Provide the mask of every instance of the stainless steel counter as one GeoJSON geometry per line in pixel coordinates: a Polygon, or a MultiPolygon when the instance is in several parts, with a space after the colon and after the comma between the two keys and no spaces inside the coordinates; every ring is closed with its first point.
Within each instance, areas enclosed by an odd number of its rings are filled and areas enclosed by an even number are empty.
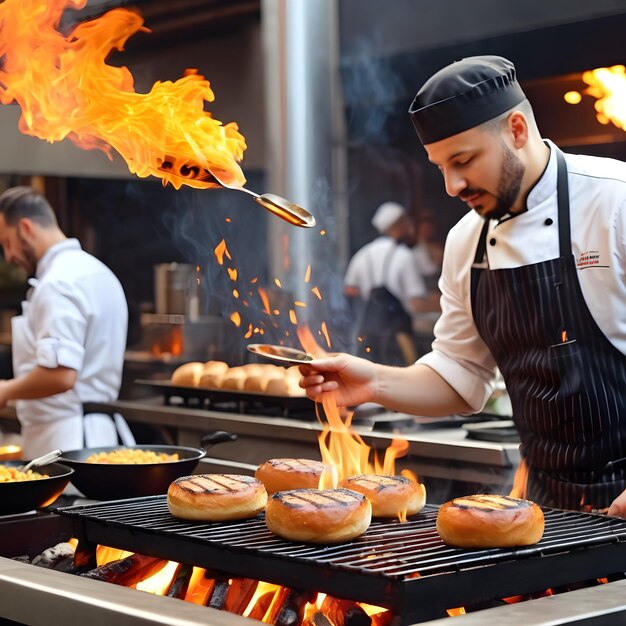
{"type": "MultiPolygon", "coordinates": [[[[130,422],[160,427],[174,444],[198,447],[202,435],[219,430],[235,433],[239,438],[235,441],[215,446],[204,461],[203,471],[224,471],[224,467],[235,467],[242,471],[253,472],[258,465],[268,459],[278,457],[319,458],[318,437],[322,429],[318,422],[279,417],[242,414],[164,405],[161,397],[140,401],[119,401],[106,406],[117,410],[130,422]]],[[[419,475],[442,481],[460,481],[477,485],[502,487],[510,483],[519,459],[518,444],[475,441],[466,438],[466,431],[459,427],[400,428],[400,432],[384,432],[373,429],[371,425],[355,424],[353,428],[375,451],[383,452],[395,437],[405,439],[409,445],[407,456],[397,461],[397,469],[410,469],[419,475]]],[[[0,412],[0,423],[17,424],[14,410],[7,408],[0,412]]],[[[411,423],[411,416],[396,414],[399,425],[411,423]]]]}

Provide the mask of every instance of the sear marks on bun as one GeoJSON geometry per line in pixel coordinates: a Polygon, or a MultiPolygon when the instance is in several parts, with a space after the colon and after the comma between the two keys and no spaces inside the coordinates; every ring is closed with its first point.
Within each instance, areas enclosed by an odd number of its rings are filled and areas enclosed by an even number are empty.
{"type": "Polygon", "coordinates": [[[407,515],[413,515],[419,512],[425,506],[426,492],[423,485],[402,476],[367,474],[351,477],[343,480],[339,486],[354,490],[364,495],[370,500],[374,517],[398,517],[404,520],[407,515]]]}
{"type": "Polygon", "coordinates": [[[214,474],[206,474],[181,478],[174,481],[181,489],[194,493],[201,493],[205,492],[216,493],[222,492],[229,493],[239,492],[257,481],[253,477],[242,475],[214,474]]]}
{"type": "Polygon", "coordinates": [[[309,489],[298,489],[284,492],[280,492],[274,495],[272,499],[278,499],[287,507],[296,509],[300,509],[314,507],[318,509],[333,508],[338,506],[343,507],[347,507],[362,500],[364,496],[348,489],[321,490],[309,489]]]}
{"type": "Polygon", "coordinates": [[[167,503],[172,515],[181,519],[211,521],[228,521],[253,517],[263,510],[267,501],[267,494],[262,483],[255,478],[245,475],[223,474],[201,474],[178,478],[170,484],[167,494],[167,503]]]}
{"type": "Polygon", "coordinates": [[[283,538],[298,541],[318,543],[335,543],[354,539],[366,531],[371,521],[371,504],[364,495],[348,489],[330,489],[326,490],[308,489],[299,489],[279,492],[271,497],[266,508],[266,524],[273,533],[283,538]]]}
{"type": "Polygon", "coordinates": [[[543,535],[545,525],[543,512],[538,505],[530,501],[507,496],[479,494],[454,499],[441,506],[437,518],[437,530],[441,538],[447,545],[464,548],[488,548],[526,546],[536,544],[543,535]]]}
{"type": "Polygon", "coordinates": [[[308,459],[276,458],[267,461],[258,467],[255,473],[255,477],[263,482],[269,496],[279,491],[287,491],[301,488],[306,489],[316,489],[322,485],[322,478],[324,482],[323,486],[335,486],[337,481],[337,472],[334,467],[320,461],[308,459]]]}

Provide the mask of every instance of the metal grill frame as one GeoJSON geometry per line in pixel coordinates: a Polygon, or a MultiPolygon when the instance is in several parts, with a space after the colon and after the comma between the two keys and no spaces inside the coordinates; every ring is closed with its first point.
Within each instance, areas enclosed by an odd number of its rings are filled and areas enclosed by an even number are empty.
{"type": "Polygon", "coordinates": [[[546,589],[626,572],[626,520],[585,513],[544,508],[546,530],[540,544],[524,548],[467,550],[446,547],[437,536],[435,524],[438,507],[429,505],[405,524],[395,521],[374,521],[366,533],[352,543],[324,546],[284,541],[272,535],[265,525],[263,515],[251,520],[210,524],[177,520],[168,512],[165,495],[61,508],[57,512],[72,519],[74,533],[83,545],[100,544],[296,588],[313,589],[335,596],[387,607],[406,625],[445,616],[448,608],[471,605],[510,596],[540,592],[546,589]],[[420,577],[410,576],[419,571],[420,577]]]}

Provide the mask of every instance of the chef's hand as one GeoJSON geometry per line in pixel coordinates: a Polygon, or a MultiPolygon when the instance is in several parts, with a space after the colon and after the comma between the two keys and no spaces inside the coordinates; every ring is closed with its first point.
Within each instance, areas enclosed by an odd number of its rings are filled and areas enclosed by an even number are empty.
{"type": "Polygon", "coordinates": [[[614,500],[608,510],[608,515],[612,515],[626,518],[626,491],[624,491],[614,500]]]}
{"type": "Polygon", "coordinates": [[[321,401],[321,397],[324,392],[335,391],[335,397],[338,406],[353,406],[372,401],[374,397],[374,388],[377,376],[377,365],[365,359],[342,353],[338,353],[325,358],[315,360],[313,364],[299,365],[301,375],[300,386],[305,389],[308,397],[315,401],[321,401]]]}

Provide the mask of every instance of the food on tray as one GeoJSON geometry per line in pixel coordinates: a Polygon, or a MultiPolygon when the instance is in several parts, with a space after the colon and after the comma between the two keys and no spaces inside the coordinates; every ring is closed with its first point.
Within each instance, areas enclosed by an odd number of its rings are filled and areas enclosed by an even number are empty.
{"type": "Polygon", "coordinates": [[[263,483],[269,496],[280,491],[298,489],[316,489],[322,487],[334,487],[337,482],[337,472],[334,467],[319,461],[307,459],[278,458],[269,460],[258,467],[254,476],[263,483]]]}
{"type": "Polygon", "coordinates": [[[401,513],[408,515],[413,515],[419,512],[424,507],[426,494],[424,485],[410,480],[402,476],[389,476],[369,474],[350,477],[342,481],[339,486],[356,491],[367,497],[371,504],[373,517],[399,517],[401,513]]]}
{"type": "Polygon", "coordinates": [[[263,510],[267,502],[267,494],[262,483],[253,477],[233,474],[199,474],[179,478],[170,484],[167,494],[168,507],[172,515],[180,519],[210,521],[228,521],[253,517],[263,510]]]}
{"type": "Polygon", "coordinates": [[[15,467],[11,467],[0,464],[0,483],[14,482],[18,482],[36,480],[47,478],[49,477],[48,475],[39,473],[31,470],[24,472],[15,467]]]}
{"type": "Polygon", "coordinates": [[[479,548],[524,546],[536,544],[543,536],[544,528],[544,516],[540,507],[533,502],[508,496],[480,494],[457,498],[446,503],[441,507],[437,517],[437,530],[441,538],[447,545],[464,548],[479,548]]]}
{"type": "Polygon", "coordinates": [[[246,371],[242,366],[229,368],[224,374],[219,388],[231,390],[243,390],[243,389],[247,375],[246,371]]]}
{"type": "Polygon", "coordinates": [[[179,457],[178,453],[169,454],[164,452],[157,452],[149,450],[137,449],[122,448],[111,451],[95,453],[86,458],[86,462],[97,464],[146,464],[178,461],[179,457]]]}
{"type": "Polygon", "coordinates": [[[182,386],[192,386],[210,389],[218,389],[265,394],[273,396],[305,397],[305,391],[299,387],[300,374],[297,366],[287,368],[270,364],[258,364],[254,363],[231,367],[221,361],[208,361],[207,363],[191,362],[178,367],[171,376],[171,383],[182,386]]]}
{"type": "Polygon", "coordinates": [[[365,532],[371,523],[372,512],[370,503],[365,496],[352,490],[344,489],[319,490],[315,489],[298,489],[278,492],[269,499],[266,509],[266,523],[269,530],[278,536],[290,540],[317,543],[336,543],[352,540],[365,532]]]}
{"type": "Polygon", "coordinates": [[[182,386],[198,386],[199,382],[204,370],[204,363],[196,362],[189,362],[176,368],[171,377],[171,383],[182,386]]]}

